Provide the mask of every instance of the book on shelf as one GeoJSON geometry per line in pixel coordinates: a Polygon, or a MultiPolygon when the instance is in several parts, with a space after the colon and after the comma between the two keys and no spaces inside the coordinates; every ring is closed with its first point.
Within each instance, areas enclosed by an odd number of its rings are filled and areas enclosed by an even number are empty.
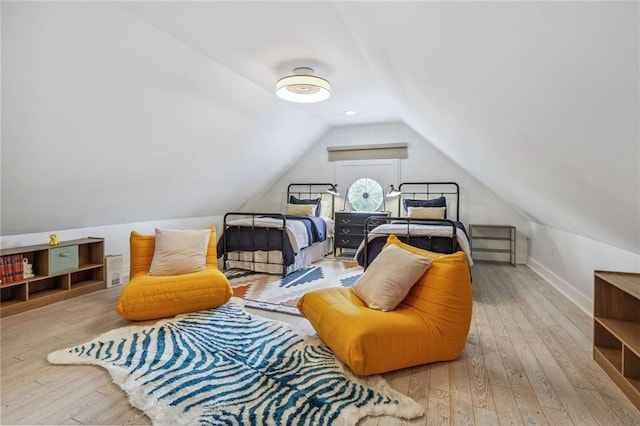
{"type": "Polygon", "coordinates": [[[0,259],[0,279],[2,283],[7,283],[7,273],[5,260],[5,256],[1,256],[0,259]]]}
{"type": "Polygon", "coordinates": [[[0,279],[3,284],[18,282],[24,280],[24,269],[23,256],[20,254],[15,254],[11,255],[0,256],[0,279]]]}
{"type": "Polygon", "coordinates": [[[13,270],[12,257],[11,255],[5,255],[7,256],[2,256],[2,261],[4,265],[4,282],[7,283],[12,283],[14,280],[13,270]]]}
{"type": "Polygon", "coordinates": [[[23,267],[24,265],[23,260],[23,256],[20,254],[16,254],[12,256],[12,257],[14,269],[14,282],[20,281],[24,280],[24,271],[23,267]]]}

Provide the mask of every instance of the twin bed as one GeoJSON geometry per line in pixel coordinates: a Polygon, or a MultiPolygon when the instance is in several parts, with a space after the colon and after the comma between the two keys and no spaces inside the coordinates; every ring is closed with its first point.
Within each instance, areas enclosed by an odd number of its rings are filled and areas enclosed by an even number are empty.
{"type": "Polygon", "coordinates": [[[327,192],[336,188],[332,183],[291,183],[287,189],[287,213],[256,213],[230,212],[225,214],[222,235],[218,243],[218,253],[223,259],[224,269],[243,269],[258,272],[286,275],[321,259],[332,251],[334,226],[333,217],[335,206],[334,197],[327,192]]]}
{"type": "Polygon", "coordinates": [[[397,210],[399,215],[391,217],[370,217],[365,223],[365,237],[356,253],[356,259],[360,265],[366,268],[375,258],[383,248],[389,235],[394,234],[402,241],[413,246],[440,253],[453,253],[460,250],[465,252],[469,265],[474,264],[471,258],[469,241],[465,226],[460,220],[460,204],[459,185],[454,182],[406,182],[400,184],[397,210]]]}
{"type": "MultiPolygon", "coordinates": [[[[255,213],[229,212],[224,217],[223,232],[218,244],[218,255],[222,257],[225,269],[243,269],[258,272],[286,275],[321,259],[331,252],[333,246],[335,201],[328,191],[336,189],[331,183],[291,183],[287,189],[287,213],[255,213]]],[[[390,217],[370,217],[365,224],[365,237],[355,256],[359,264],[366,268],[383,248],[389,235],[394,234],[402,241],[414,246],[442,253],[452,253],[460,250],[464,251],[471,267],[470,245],[465,227],[459,220],[459,185],[454,182],[406,182],[399,185],[398,215],[390,217]]]]}

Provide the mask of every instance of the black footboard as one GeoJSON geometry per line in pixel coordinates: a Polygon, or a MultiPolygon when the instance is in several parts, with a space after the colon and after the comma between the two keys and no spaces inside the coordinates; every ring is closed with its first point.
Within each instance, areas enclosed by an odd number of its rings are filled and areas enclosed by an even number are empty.
{"type": "Polygon", "coordinates": [[[275,213],[256,213],[230,212],[224,215],[223,233],[218,243],[218,257],[223,256],[223,269],[228,270],[229,253],[236,252],[252,252],[251,260],[238,259],[253,263],[254,269],[257,264],[272,265],[278,265],[282,267],[282,276],[286,275],[287,266],[294,264],[294,253],[286,231],[286,218],[283,214],[275,213]],[[272,227],[261,226],[260,221],[266,218],[275,219],[282,222],[282,226],[272,227]],[[282,259],[274,262],[269,256],[271,251],[281,251],[282,259]],[[266,260],[256,259],[256,251],[266,251],[266,260]],[[229,223],[244,218],[246,223],[240,224],[229,223]]]}
{"type": "Polygon", "coordinates": [[[396,235],[398,239],[412,246],[440,253],[450,254],[460,250],[457,238],[458,228],[456,222],[445,219],[432,220],[426,219],[414,219],[403,217],[370,217],[365,222],[365,232],[363,249],[357,253],[357,262],[366,269],[369,264],[373,261],[383,248],[386,243],[387,237],[392,234],[396,235]],[[419,225],[428,225],[451,228],[451,236],[416,235],[419,225]],[[398,228],[393,231],[385,230],[383,226],[382,229],[378,226],[388,224],[394,225],[398,228]]]}

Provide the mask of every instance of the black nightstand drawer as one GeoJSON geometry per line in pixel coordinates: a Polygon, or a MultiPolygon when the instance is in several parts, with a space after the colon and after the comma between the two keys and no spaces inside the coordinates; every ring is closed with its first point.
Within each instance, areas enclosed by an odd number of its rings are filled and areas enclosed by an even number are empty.
{"type": "Polygon", "coordinates": [[[337,247],[342,248],[346,248],[357,249],[364,237],[360,236],[354,236],[350,237],[346,236],[336,236],[335,243],[337,247]]]}
{"type": "Polygon", "coordinates": [[[336,225],[363,225],[365,220],[367,216],[363,216],[359,214],[355,213],[336,213],[336,225]]]}
{"type": "Polygon", "coordinates": [[[354,226],[342,225],[336,226],[336,232],[335,230],[336,235],[345,236],[355,236],[364,237],[364,224],[359,224],[361,225],[354,226]]]}
{"type": "Polygon", "coordinates": [[[364,231],[365,221],[372,216],[388,216],[387,212],[335,212],[335,228],[334,251],[338,248],[357,249],[364,238],[364,231]]]}

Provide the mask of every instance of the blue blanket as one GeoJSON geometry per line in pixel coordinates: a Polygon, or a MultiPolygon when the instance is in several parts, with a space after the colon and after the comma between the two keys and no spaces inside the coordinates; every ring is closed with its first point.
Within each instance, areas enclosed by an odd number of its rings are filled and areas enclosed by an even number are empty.
{"type": "Polygon", "coordinates": [[[297,220],[303,223],[307,230],[309,245],[326,240],[326,234],[327,230],[326,221],[320,217],[310,216],[301,216],[285,215],[287,220],[297,220]]]}

